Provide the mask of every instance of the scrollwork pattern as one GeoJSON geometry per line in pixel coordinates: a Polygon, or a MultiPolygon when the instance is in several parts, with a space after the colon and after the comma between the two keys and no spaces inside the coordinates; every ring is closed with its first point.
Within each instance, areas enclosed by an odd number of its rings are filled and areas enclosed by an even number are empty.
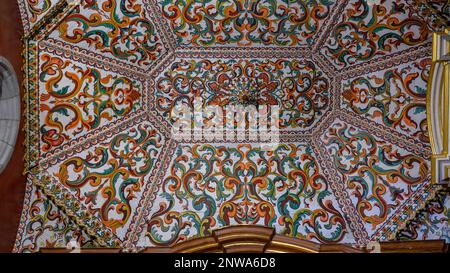
{"type": "Polygon", "coordinates": [[[431,64],[431,60],[426,58],[407,65],[403,65],[397,68],[371,74],[352,79],[343,83],[343,96],[344,108],[348,108],[358,115],[362,115],[383,125],[397,129],[399,132],[407,134],[415,138],[420,142],[429,143],[426,115],[426,89],[424,88],[428,81],[429,69],[431,64]]]}
{"type": "Polygon", "coordinates": [[[409,47],[421,44],[427,40],[430,34],[426,22],[412,15],[415,11],[411,5],[406,4],[404,0],[400,1],[389,1],[383,0],[381,5],[368,5],[367,1],[363,0],[350,0],[346,7],[339,23],[335,25],[331,34],[321,51],[333,61],[336,66],[341,67],[345,67],[350,65],[368,61],[378,56],[383,56],[390,53],[399,51],[409,47]]]}
{"type": "Polygon", "coordinates": [[[44,53],[41,57],[41,70],[39,79],[45,91],[40,94],[41,125],[40,129],[42,145],[42,150],[46,152],[65,143],[72,138],[82,135],[89,131],[109,123],[114,120],[125,116],[138,109],[141,105],[140,83],[131,79],[107,73],[101,70],[77,64],[77,63],[44,53]]]}
{"type": "Polygon", "coordinates": [[[34,24],[38,22],[38,20],[42,18],[51,8],[55,6],[55,4],[59,1],[55,0],[24,0],[22,1],[26,1],[27,10],[30,15],[29,20],[31,24],[34,24]]]}
{"type": "Polygon", "coordinates": [[[347,232],[346,223],[332,195],[326,179],[321,173],[312,149],[308,144],[298,144],[280,145],[273,153],[264,151],[248,144],[241,144],[232,147],[205,145],[179,145],[168,173],[164,179],[158,198],[153,206],[153,212],[148,221],[147,236],[155,245],[171,245],[193,236],[208,236],[213,228],[235,224],[260,224],[274,227],[281,233],[289,236],[324,242],[340,242],[347,232]]]}
{"type": "Polygon", "coordinates": [[[323,142],[332,158],[335,167],[341,175],[346,185],[346,189],[350,194],[358,213],[364,221],[369,224],[367,228],[372,231],[383,222],[401,205],[404,200],[408,199],[421,184],[427,182],[429,178],[429,163],[425,158],[407,152],[383,140],[379,139],[367,132],[337,120],[333,124],[322,137],[323,142]]]}
{"type": "Polygon", "coordinates": [[[97,50],[103,53],[108,53],[114,57],[128,62],[147,66],[152,64],[161,54],[163,47],[154,25],[147,17],[140,0],[100,0],[96,1],[88,1],[81,7],[82,11],[71,13],[58,27],[58,37],[71,44],[84,44],[97,50]]]}
{"type": "Polygon", "coordinates": [[[157,131],[148,124],[141,124],[115,136],[107,143],[88,150],[84,155],[72,157],[53,167],[54,174],[63,185],[74,192],[78,199],[85,203],[91,214],[97,215],[105,225],[115,232],[126,224],[129,219],[136,201],[142,193],[143,187],[159,156],[163,138],[157,131]]]}
{"type": "Polygon", "coordinates": [[[240,92],[247,91],[255,93],[259,104],[268,105],[277,105],[281,107],[280,128],[293,128],[308,129],[329,109],[331,100],[330,81],[324,73],[311,61],[307,59],[290,60],[284,59],[273,60],[251,59],[224,60],[214,59],[194,59],[190,60],[177,60],[158,77],[155,85],[156,108],[165,116],[170,118],[170,112],[181,100],[192,106],[195,97],[202,97],[205,105],[226,106],[235,102],[240,92]]]}
{"type": "Polygon", "coordinates": [[[92,243],[91,239],[68,217],[49,199],[37,188],[32,187],[30,205],[27,211],[27,216],[28,220],[25,226],[22,234],[20,234],[21,239],[16,246],[15,252],[38,252],[39,248],[44,247],[48,248],[57,247],[66,248],[67,244],[71,242],[75,242],[80,246],[86,247],[92,243]]]}
{"type": "Polygon", "coordinates": [[[244,46],[261,45],[295,46],[299,45],[306,46],[311,44],[314,36],[318,31],[324,20],[330,13],[335,1],[325,0],[302,1],[286,0],[235,0],[215,1],[211,0],[203,1],[198,0],[186,1],[160,0],[159,4],[162,10],[162,14],[169,22],[178,39],[178,44],[191,46],[234,45],[244,46]]]}

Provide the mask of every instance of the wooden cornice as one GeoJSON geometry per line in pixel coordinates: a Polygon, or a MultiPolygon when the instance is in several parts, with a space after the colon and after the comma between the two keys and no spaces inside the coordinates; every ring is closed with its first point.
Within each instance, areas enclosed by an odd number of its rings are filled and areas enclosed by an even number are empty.
{"type": "Polygon", "coordinates": [[[430,253],[448,253],[448,244],[446,244],[444,240],[430,240],[426,241],[400,241],[384,242],[380,244],[382,253],[425,253],[423,252],[430,253]]]}
{"type": "MultiPolygon", "coordinates": [[[[373,249],[357,248],[350,245],[334,243],[335,244],[321,244],[309,241],[276,234],[274,229],[269,227],[250,225],[242,225],[240,226],[232,226],[219,229],[213,231],[211,236],[191,239],[169,247],[148,247],[138,252],[145,253],[364,253],[373,252],[373,249]]],[[[378,252],[387,253],[415,253],[422,252],[443,253],[448,252],[448,245],[446,245],[444,240],[430,240],[428,241],[403,241],[381,242],[379,246],[378,252]]],[[[41,248],[39,252],[46,253],[68,253],[72,252],[79,253],[117,253],[126,251],[119,248],[82,248],[77,250],[73,250],[62,248],[41,248]]]]}

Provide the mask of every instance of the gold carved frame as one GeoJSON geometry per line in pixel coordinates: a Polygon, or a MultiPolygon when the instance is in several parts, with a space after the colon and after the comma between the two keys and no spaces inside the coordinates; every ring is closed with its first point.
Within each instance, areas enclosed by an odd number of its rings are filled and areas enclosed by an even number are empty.
{"type": "Polygon", "coordinates": [[[431,166],[432,172],[432,182],[438,184],[447,182],[450,177],[450,157],[449,148],[450,136],[449,131],[450,115],[449,102],[450,85],[449,81],[450,75],[449,65],[450,59],[450,28],[447,28],[445,31],[433,34],[433,45],[432,64],[427,91],[427,119],[429,128],[430,140],[432,152],[431,166]]]}

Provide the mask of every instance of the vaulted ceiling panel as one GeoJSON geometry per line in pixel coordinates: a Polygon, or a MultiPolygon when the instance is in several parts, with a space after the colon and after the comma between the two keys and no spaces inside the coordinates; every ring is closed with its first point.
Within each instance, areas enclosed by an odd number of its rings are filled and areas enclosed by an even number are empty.
{"type": "MultiPolygon", "coordinates": [[[[334,1],[247,0],[231,1],[112,0],[56,1],[19,1],[26,33],[25,40],[26,169],[29,180],[15,251],[38,251],[39,247],[62,245],[73,240],[85,246],[121,247],[133,250],[149,246],[170,246],[189,239],[210,236],[214,229],[237,224],[254,224],[273,227],[278,234],[323,243],[347,243],[362,246],[373,240],[400,238],[399,232],[436,194],[430,180],[430,148],[426,115],[426,91],[430,69],[432,32],[444,28],[443,15],[432,10],[447,7],[438,1],[376,1],[356,0],[334,1]],[[195,100],[201,98],[201,109],[250,104],[254,106],[276,106],[280,107],[279,140],[269,151],[249,137],[234,140],[180,139],[171,131],[174,122],[173,110],[182,103],[194,111],[195,100]]],[[[440,237],[432,232],[415,233],[411,226],[403,237],[411,239],[440,237]]],[[[447,203],[442,202],[441,214],[417,223],[422,229],[435,219],[446,219],[447,203]]]]}

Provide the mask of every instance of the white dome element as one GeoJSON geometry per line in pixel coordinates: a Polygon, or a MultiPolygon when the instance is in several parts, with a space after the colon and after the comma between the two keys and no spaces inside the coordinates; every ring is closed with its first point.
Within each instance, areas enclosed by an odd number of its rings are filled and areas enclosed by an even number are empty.
{"type": "Polygon", "coordinates": [[[20,96],[19,87],[16,75],[12,66],[6,59],[0,56],[0,173],[6,168],[14,149],[18,133],[20,118],[20,96]]]}

